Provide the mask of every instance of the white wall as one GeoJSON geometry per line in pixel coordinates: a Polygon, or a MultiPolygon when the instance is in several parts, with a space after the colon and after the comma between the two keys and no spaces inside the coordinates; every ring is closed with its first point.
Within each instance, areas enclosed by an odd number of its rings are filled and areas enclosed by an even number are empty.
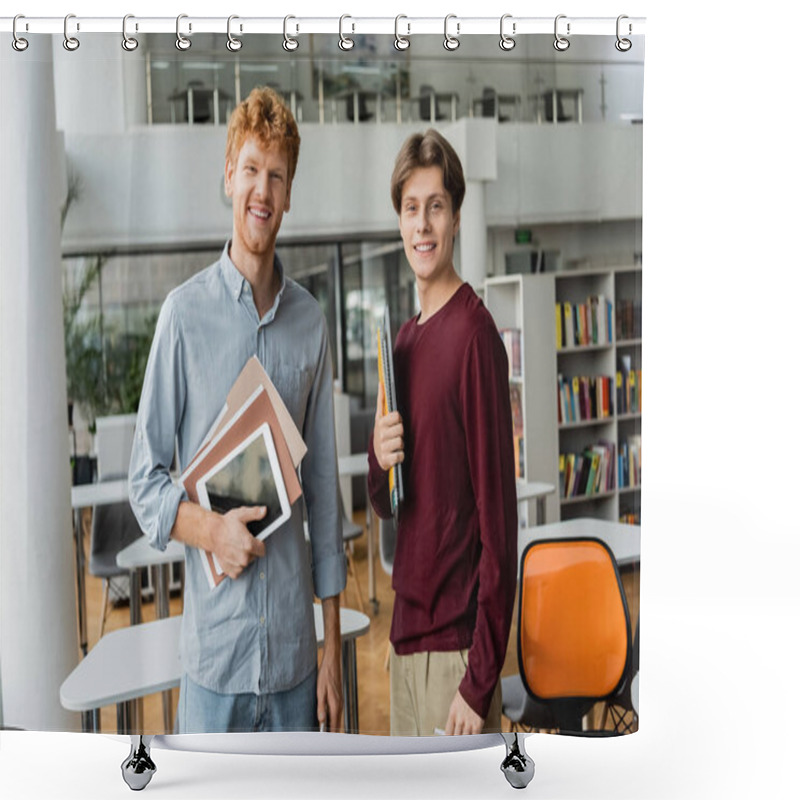
{"type": "MultiPolygon", "coordinates": [[[[65,138],[68,158],[83,185],[82,197],[71,207],[64,234],[65,251],[136,245],[216,242],[229,236],[232,214],[222,188],[225,128],[209,126],[154,126],[133,128],[126,133],[70,134],[65,138]]],[[[635,158],[641,153],[641,126],[601,124],[571,125],[499,124],[477,119],[439,125],[463,157],[468,178],[486,179],[486,214],[489,225],[625,219],[641,216],[641,197],[635,158]]],[[[316,237],[396,231],[396,221],[389,197],[389,181],[396,153],[406,136],[424,126],[385,124],[302,125],[301,154],[293,191],[291,212],[283,219],[282,237],[316,237]]]]}

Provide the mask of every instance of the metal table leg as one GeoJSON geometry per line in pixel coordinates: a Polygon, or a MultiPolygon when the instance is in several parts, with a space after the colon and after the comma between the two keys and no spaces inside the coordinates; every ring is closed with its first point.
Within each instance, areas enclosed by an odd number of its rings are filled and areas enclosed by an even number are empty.
{"type": "Polygon", "coordinates": [[[349,664],[350,652],[347,646],[347,642],[342,644],[342,678],[343,700],[343,719],[344,729],[347,733],[351,732],[350,694],[350,689],[348,676],[349,672],[349,664]]]}
{"type": "Polygon", "coordinates": [[[73,519],[76,560],[76,577],[79,643],[82,654],[85,658],[88,651],[86,616],[85,562],[85,554],[83,544],[82,519],[82,508],[75,508],[73,514],[73,519]]]}
{"type": "Polygon", "coordinates": [[[350,640],[343,645],[350,651],[349,660],[348,680],[349,684],[349,701],[351,709],[351,733],[359,733],[358,701],[357,680],[357,659],[356,644],[355,640],[350,640]]]}
{"type": "Polygon", "coordinates": [[[375,533],[374,529],[376,516],[373,511],[370,503],[368,486],[367,484],[366,501],[366,531],[368,551],[367,555],[368,561],[368,588],[369,600],[372,606],[374,615],[377,615],[379,608],[379,602],[376,596],[375,567],[374,564],[374,547],[375,533]]]}
{"type": "MultiPolygon", "coordinates": [[[[156,614],[158,619],[164,619],[169,617],[169,564],[153,566],[154,578],[156,614]]],[[[165,734],[171,734],[173,730],[172,695],[172,690],[167,690],[162,693],[162,712],[165,734]]]]}

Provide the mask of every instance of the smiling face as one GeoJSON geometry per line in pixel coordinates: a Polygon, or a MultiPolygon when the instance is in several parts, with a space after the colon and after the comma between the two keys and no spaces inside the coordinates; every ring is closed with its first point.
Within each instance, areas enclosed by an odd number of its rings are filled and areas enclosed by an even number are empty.
{"type": "Polygon", "coordinates": [[[266,148],[250,135],[243,143],[234,162],[228,159],[225,166],[225,193],[232,199],[234,228],[231,246],[231,258],[237,266],[245,260],[272,258],[276,239],[284,213],[290,209],[290,189],[288,160],[284,149],[276,143],[266,148]]]}
{"type": "Polygon", "coordinates": [[[453,254],[454,237],[458,231],[460,222],[460,212],[453,213],[451,196],[445,188],[442,169],[438,166],[417,167],[409,175],[402,187],[399,215],[399,226],[407,259],[415,275],[420,289],[425,289],[443,279],[447,280],[454,275],[453,254]]]}

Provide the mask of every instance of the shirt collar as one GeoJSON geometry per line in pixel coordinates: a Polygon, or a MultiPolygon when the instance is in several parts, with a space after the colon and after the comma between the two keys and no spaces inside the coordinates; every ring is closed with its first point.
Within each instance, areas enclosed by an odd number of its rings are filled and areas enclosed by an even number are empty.
{"type": "MultiPolygon", "coordinates": [[[[229,255],[230,239],[225,243],[220,260],[220,265],[223,279],[234,300],[238,302],[247,281],[231,260],[229,255]]],[[[279,257],[276,252],[273,265],[279,276],[280,286],[273,309],[277,309],[286,287],[286,280],[284,268],[279,257]]]]}

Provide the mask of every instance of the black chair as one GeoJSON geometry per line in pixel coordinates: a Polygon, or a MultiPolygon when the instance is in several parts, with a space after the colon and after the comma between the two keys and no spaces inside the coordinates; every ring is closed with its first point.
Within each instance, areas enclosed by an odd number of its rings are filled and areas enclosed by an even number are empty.
{"type": "Polygon", "coordinates": [[[441,112],[435,90],[431,85],[420,85],[419,108],[420,120],[425,121],[432,121],[444,119],[446,115],[441,112]]]}
{"type": "Polygon", "coordinates": [[[633,691],[634,680],[639,674],[639,620],[637,619],[631,654],[631,664],[625,685],[618,696],[606,702],[600,728],[605,728],[608,718],[610,717],[612,730],[618,733],[627,733],[637,731],[639,718],[638,709],[638,699],[634,702],[633,691]]]}
{"type": "Polygon", "coordinates": [[[508,117],[504,116],[499,113],[499,101],[497,91],[491,87],[484,87],[480,101],[482,110],[481,116],[485,117],[494,118],[501,122],[508,121],[508,117]]]}
{"type": "MultiPolygon", "coordinates": [[[[359,122],[367,121],[373,117],[373,113],[368,110],[366,98],[363,92],[358,92],[358,116],[359,122]]],[[[356,106],[355,101],[356,93],[351,93],[346,98],[346,114],[349,121],[355,121],[355,110],[356,106]]]]}
{"type": "MultiPolygon", "coordinates": [[[[547,90],[542,95],[542,100],[544,107],[545,120],[552,123],[554,118],[553,109],[553,100],[554,90],[547,90]]],[[[556,116],[557,122],[563,122],[570,121],[574,118],[564,112],[561,94],[555,89],[556,116]]]]}
{"type": "Polygon", "coordinates": [[[142,532],[128,502],[121,502],[111,504],[94,506],[92,516],[89,573],[103,579],[103,603],[100,623],[99,638],[103,635],[109,602],[112,594],[117,601],[128,597],[129,587],[129,574],[127,570],[119,568],[116,563],[117,554],[130,544],[136,541],[142,536],[142,532]]]}

